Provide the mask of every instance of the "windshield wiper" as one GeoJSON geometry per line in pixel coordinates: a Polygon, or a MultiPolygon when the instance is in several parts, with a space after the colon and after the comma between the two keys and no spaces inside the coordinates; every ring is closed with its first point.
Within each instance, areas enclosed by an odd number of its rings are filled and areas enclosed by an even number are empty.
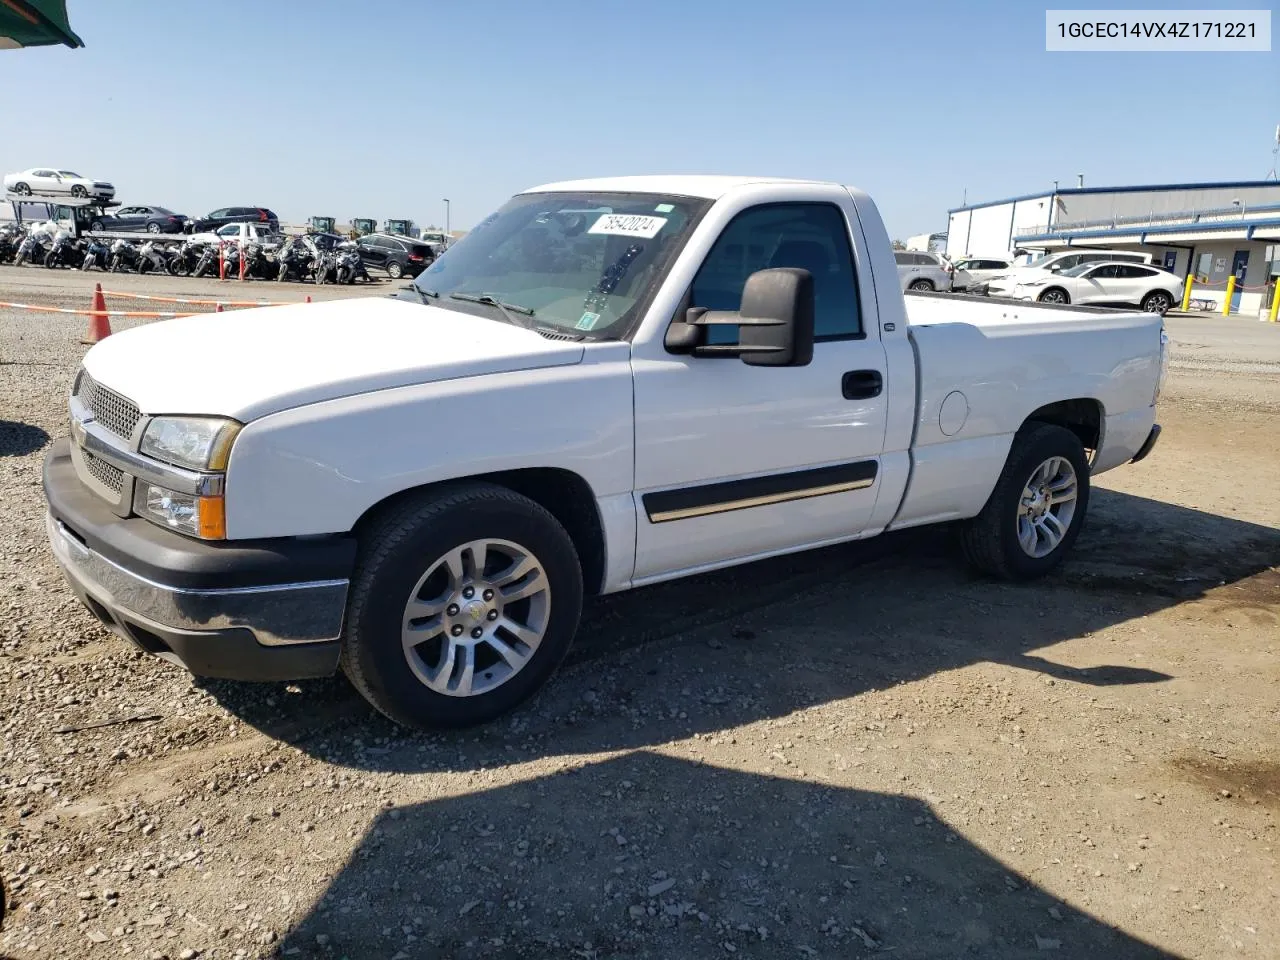
{"type": "Polygon", "coordinates": [[[536,325],[528,320],[518,319],[516,313],[528,318],[535,317],[535,310],[521,305],[503,302],[494,295],[486,293],[477,294],[456,292],[449,295],[450,299],[483,304],[496,307],[511,324],[528,329],[535,329],[536,325]]]}
{"type": "Polygon", "coordinates": [[[462,301],[479,303],[495,307],[502,313],[507,321],[522,328],[531,330],[541,335],[563,340],[581,341],[587,339],[586,335],[563,329],[553,324],[539,324],[534,319],[536,310],[525,306],[506,302],[489,293],[451,293],[448,298],[462,301]]]}

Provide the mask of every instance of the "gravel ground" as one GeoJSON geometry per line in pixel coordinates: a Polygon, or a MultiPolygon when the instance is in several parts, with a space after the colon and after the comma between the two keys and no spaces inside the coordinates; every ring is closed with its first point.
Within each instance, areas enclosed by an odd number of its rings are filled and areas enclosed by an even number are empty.
{"type": "MultiPolygon", "coordinates": [[[[341,679],[284,686],[199,682],[104,632],[65,590],[44,542],[39,472],[44,446],[65,431],[65,395],[80,355],[84,318],[0,312],[0,607],[0,859],[13,910],[0,940],[0,956],[31,957],[603,958],[1234,957],[1280,957],[1278,646],[1280,639],[1280,438],[1276,426],[1280,325],[1171,319],[1175,350],[1161,443],[1147,461],[1100,477],[1087,530],[1062,574],[1030,588],[991,583],[968,574],[946,537],[927,530],[743,568],[595,602],[567,668],[536,702],[508,719],[467,734],[409,736],[375,716],[341,679]]],[[[0,299],[80,305],[97,278],[0,267],[0,299]]],[[[108,287],[202,296],[248,289],[252,298],[351,295],[350,289],[112,278],[108,287]]]]}

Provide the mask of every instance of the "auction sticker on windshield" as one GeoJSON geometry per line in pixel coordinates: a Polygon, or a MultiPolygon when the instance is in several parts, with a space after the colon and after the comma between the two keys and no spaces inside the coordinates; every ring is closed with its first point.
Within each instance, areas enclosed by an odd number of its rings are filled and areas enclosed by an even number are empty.
{"type": "Polygon", "coordinates": [[[589,229],[587,233],[626,236],[650,239],[654,238],[667,222],[667,218],[645,215],[603,214],[589,229]]]}

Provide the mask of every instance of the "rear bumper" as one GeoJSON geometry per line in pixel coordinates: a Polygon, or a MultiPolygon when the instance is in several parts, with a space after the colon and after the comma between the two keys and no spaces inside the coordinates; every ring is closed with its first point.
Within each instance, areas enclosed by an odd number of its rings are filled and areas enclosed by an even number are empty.
{"type": "Polygon", "coordinates": [[[55,443],[45,461],[44,485],[49,508],[46,524],[52,551],[74,593],[104,624],[143,650],[178,664],[197,675],[242,680],[287,680],[329,675],[336,669],[350,573],[354,562],[354,543],[346,538],[213,543],[196,541],[162,529],[140,518],[122,519],[80,483],[71,464],[68,442],[55,443]]]}
{"type": "Polygon", "coordinates": [[[1149,435],[1130,462],[1136,463],[1144,459],[1151,451],[1158,441],[1161,431],[1161,426],[1155,423],[1151,428],[1149,435]]]}

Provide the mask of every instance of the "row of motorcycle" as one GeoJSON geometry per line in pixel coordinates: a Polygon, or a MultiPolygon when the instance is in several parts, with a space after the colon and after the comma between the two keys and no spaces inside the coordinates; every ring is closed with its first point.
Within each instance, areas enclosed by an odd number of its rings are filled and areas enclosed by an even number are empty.
{"type": "Polygon", "coordinates": [[[24,228],[16,225],[0,228],[0,264],[12,262],[15,266],[42,265],[50,269],[100,270],[109,273],[166,274],[177,277],[240,277],[243,256],[245,278],[270,280],[349,284],[371,281],[355,243],[348,240],[326,251],[308,237],[288,237],[278,248],[268,249],[255,241],[241,246],[194,239],[176,244],[148,238],[140,243],[123,239],[76,238],[66,229],[24,228]]]}

